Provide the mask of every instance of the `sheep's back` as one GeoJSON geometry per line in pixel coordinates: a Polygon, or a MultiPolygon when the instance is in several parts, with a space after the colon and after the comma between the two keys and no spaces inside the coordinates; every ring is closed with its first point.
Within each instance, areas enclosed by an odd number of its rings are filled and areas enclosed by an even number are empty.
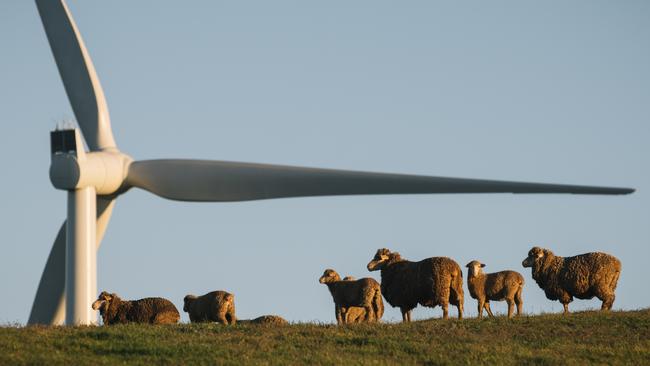
{"type": "Polygon", "coordinates": [[[372,296],[374,292],[380,289],[379,283],[375,280],[371,278],[364,278],[354,281],[337,281],[334,285],[334,292],[333,294],[341,306],[368,306],[372,304],[372,296]]]}
{"type": "Polygon", "coordinates": [[[457,289],[462,294],[462,271],[457,262],[450,258],[446,257],[432,257],[418,262],[419,266],[420,278],[418,282],[420,283],[419,294],[419,303],[426,306],[434,306],[439,305],[448,300],[455,300],[451,302],[457,303],[460,299],[443,299],[443,294],[449,293],[448,289],[452,286],[459,284],[461,288],[457,289]]]}
{"type": "Polygon", "coordinates": [[[158,317],[164,314],[170,314],[165,318],[172,322],[176,322],[180,319],[180,315],[178,311],[171,301],[163,298],[153,297],[155,298],[147,298],[131,301],[131,307],[127,315],[128,320],[143,323],[153,323],[158,315],[158,317]]]}
{"type": "Polygon", "coordinates": [[[489,300],[500,301],[505,299],[508,292],[523,285],[524,283],[524,279],[522,275],[515,271],[507,270],[488,274],[487,273],[485,284],[485,292],[489,300]]]}
{"type": "Polygon", "coordinates": [[[592,293],[594,285],[600,284],[616,287],[616,280],[621,270],[621,263],[617,258],[608,254],[600,252],[593,252],[564,258],[564,265],[561,273],[559,279],[562,283],[564,288],[579,298],[591,298],[596,295],[592,293]]]}

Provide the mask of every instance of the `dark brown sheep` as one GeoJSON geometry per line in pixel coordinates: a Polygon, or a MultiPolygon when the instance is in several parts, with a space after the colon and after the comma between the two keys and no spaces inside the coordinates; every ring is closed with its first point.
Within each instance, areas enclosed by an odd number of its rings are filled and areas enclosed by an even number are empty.
{"type": "Polygon", "coordinates": [[[381,291],[379,283],[375,280],[371,278],[363,278],[358,280],[342,281],[337,272],[331,269],[327,269],[319,279],[319,283],[326,284],[333,298],[335,305],[335,313],[338,324],[344,324],[348,322],[347,317],[343,310],[352,307],[362,307],[365,311],[365,322],[371,322],[378,321],[383,314],[383,302],[380,302],[381,298],[381,291]],[[378,307],[381,303],[381,308],[378,307]]]}
{"type": "Polygon", "coordinates": [[[570,257],[555,256],[552,251],[538,247],[533,247],[529,252],[527,257],[522,262],[523,267],[531,267],[533,277],[541,289],[545,291],[546,297],[550,300],[559,300],[563,305],[565,314],[568,314],[568,304],[573,301],[573,297],[580,299],[591,299],[595,296],[602,301],[601,310],[610,310],[615,299],[615,291],[621,270],[621,263],[616,257],[600,252],[593,252],[570,257]]]}
{"type": "Polygon", "coordinates": [[[188,313],[191,322],[217,322],[223,324],[235,324],[237,320],[235,313],[234,295],[225,291],[213,291],[201,296],[190,295],[184,296],[184,304],[183,311],[188,313]]]}
{"type": "Polygon", "coordinates": [[[517,307],[517,315],[521,314],[523,305],[522,294],[524,282],[523,276],[519,272],[509,270],[492,273],[483,273],[482,268],[486,266],[476,260],[469,262],[466,266],[468,270],[467,285],[472,298],[477,299],[478,305],[478,318],[482,317],[484,307],[490,317],[494,317],[490,308],[489,301],[506,301],[508,305],[508,318],[512,317],[516,303],[517,307]]]}
{"type": "Polygon", "coordinates": [[[238,320],[238,323],[243,324],[269,325],[286,325],[288,324],[287,320],[279,316],[275,315],[264,315],[254,319],[248,320],[238,320]]]}
{"type": "Polygon", "coordinates": [[[99,311],[103,321],[104,325],[109,325],[130,323],[173,324],[178,322],[180,318],[180,314],[172,302],[163,298],[146,298],[138,300],[129,301],[123,300],[114,293],[110,293],[103,291],[92,305],[92,309],[99,311]]]}
{"type": "Polygon", "coordinates": [[[377,251],[374,257],[366,266],[369,271],[381,270],[381,292],[391,306],[400,308],[404,322],[409,322],[411,318],[411,312],[418,304],[429,307],[441,306],[443,310],[443,318],[448,319],[448,304],[456,305],[458,312],[458,318],[462,319],[464,298],[462,272],[459,265],[452,259],[445,257],[436,257],[428,258],[418,262],[413,262],[405,260],[397,253],[384,248],[377,251]]]}

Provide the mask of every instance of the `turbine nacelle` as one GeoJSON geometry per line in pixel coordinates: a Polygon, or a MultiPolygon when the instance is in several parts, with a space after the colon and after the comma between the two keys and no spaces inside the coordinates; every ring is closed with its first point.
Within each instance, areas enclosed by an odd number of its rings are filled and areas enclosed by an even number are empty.
{"type": "Polygon", "coordinates": [[[113,149],[86,153],[79,129],[70,129],[51,131],[51,148],[52,152],[50,169],[49,173],[51,181],[55,188],[69,191],[93,186],[98,195],[109,195],[118,192],[122,186],[127,175],[129,167],[133,159],[129,156],[113,149]]]}

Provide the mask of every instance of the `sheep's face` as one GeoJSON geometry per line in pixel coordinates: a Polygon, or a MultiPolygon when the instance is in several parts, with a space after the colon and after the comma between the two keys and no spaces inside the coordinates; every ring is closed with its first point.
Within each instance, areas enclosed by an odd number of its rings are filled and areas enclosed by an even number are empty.
{"type": "Polygon", "coordinates": [[[367,268],[370,272],[371,271],[381,270],[389,260],[391,254],[390,250],[385,248],[381,249],[378,249],[375,255],[372,260],[368,263],[367,268]]]}
{"type": "Polygon", "coordinates": [[[478,261],[474,260],[470,262],[465,266],[469,269],[468,270],[469,276],[475,276],[481,274],[482,270],[481,269],[486,266],[485,265],[478,261]]]}
{"type": "Polygon", "coordinates": [[[92,307],[93,310],[99,310],[102,315],[105,313],[114,297],[114,294],[110,294],[104,291],[103,291],[95,302],[93,302],[92,307]]]}
{"type": "Polygon", "coordinates": [[[189,312],[189,307],[190,305],[197,297],[193,295],[188,295],[184,297],[184,304],[183,311],[185,312],[189,312]]]}
{"type": "Polygon", "coordinates": [[[543,249],[539,247],[533,247],[529,252],[527,257],[523,260],[522,265],[524,267],[533,267],[536,261],[543,259],[543,258],[546,254],[546,250],[543,249]]]}
{"type": "Polygon", "coordinates": [[[319,279],[319,283],[324,284],[340,281],[340,277],[338,273],[332,269],[326,269],[323,274],[319,279]]]}

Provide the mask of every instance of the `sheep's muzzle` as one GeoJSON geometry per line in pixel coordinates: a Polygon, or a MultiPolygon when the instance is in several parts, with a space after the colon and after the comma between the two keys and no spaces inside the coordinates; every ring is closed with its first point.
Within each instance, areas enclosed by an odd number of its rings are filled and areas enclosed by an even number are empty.
{"type": "Polygon", "coordinates": [[[93,310],[98,310],[102,305],[104,301],[105,300],[97,300],[93,302],[92,307],[93,310]]]}
{"type": "Polygon", "coordinates": [[[528,267],[532,267],[534,260],[532,258],[528,257],[522,261],[522,266],[526,268],[528,267]]]}

